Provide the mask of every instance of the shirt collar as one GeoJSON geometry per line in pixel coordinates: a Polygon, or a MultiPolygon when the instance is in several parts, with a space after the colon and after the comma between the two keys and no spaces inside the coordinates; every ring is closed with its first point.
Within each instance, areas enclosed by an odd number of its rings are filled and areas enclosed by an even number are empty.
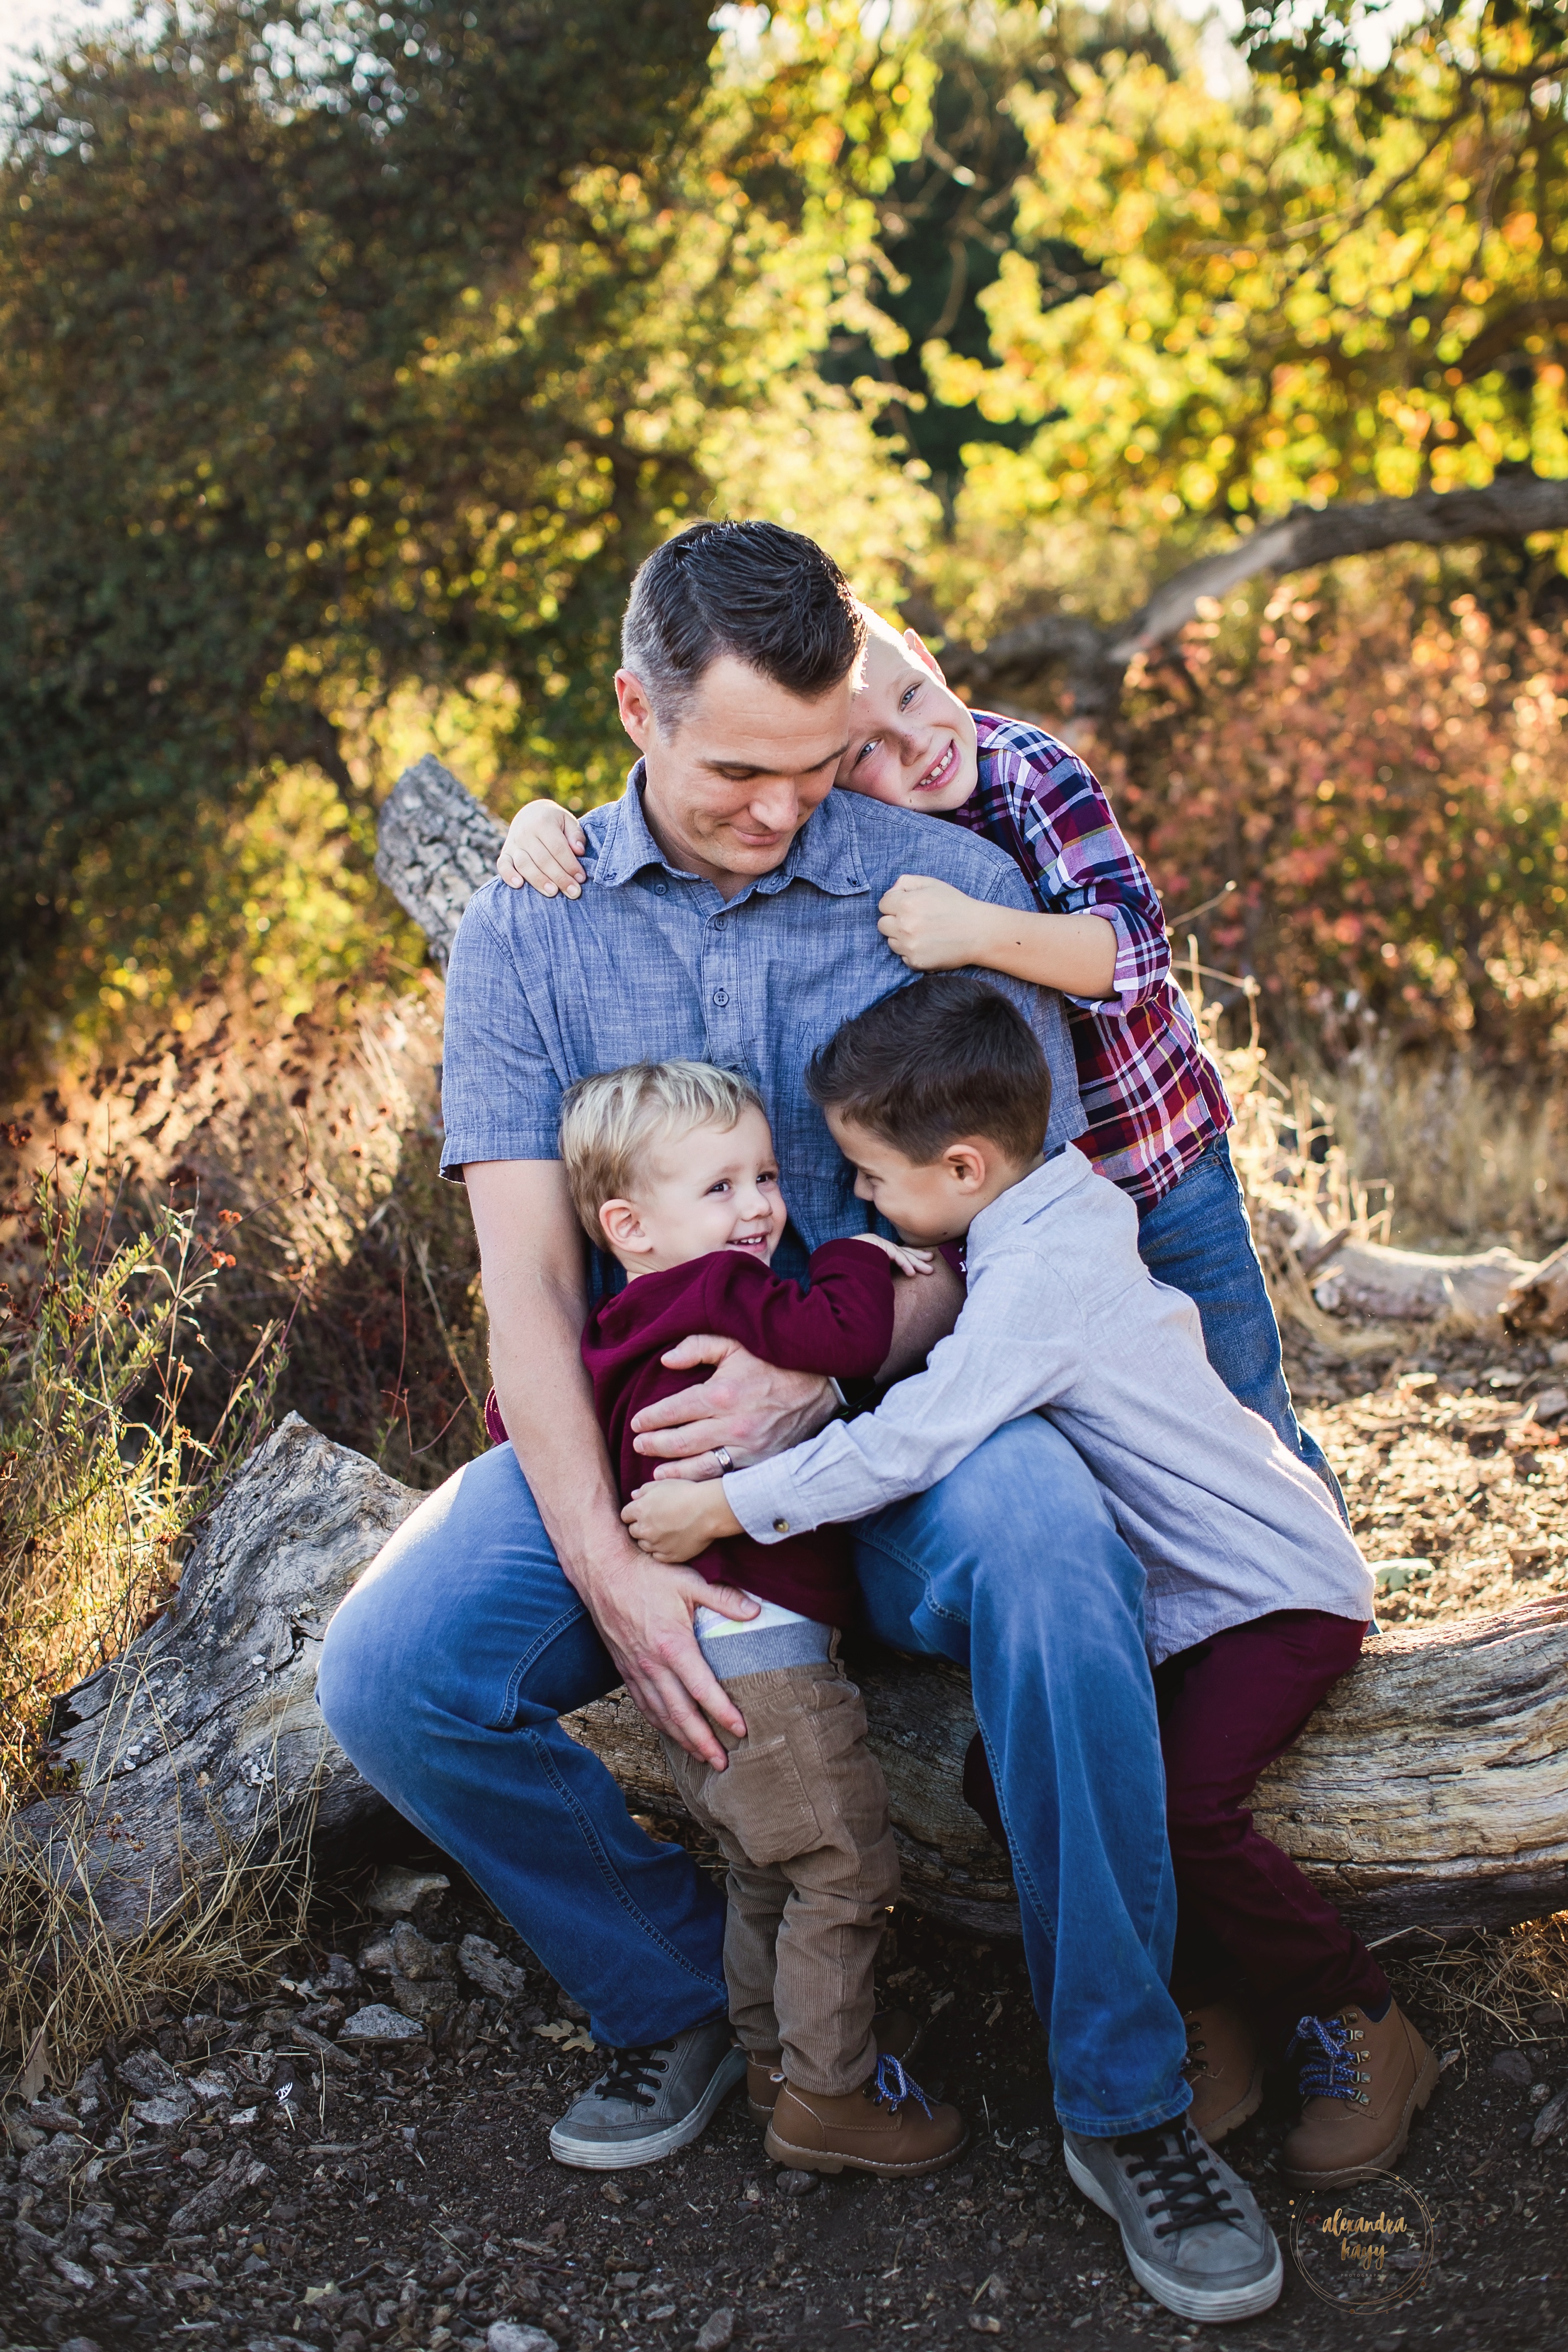
{"type": "MultiPolygon", "coordinates": [[[[748,885],[731,904],[752,894],[774,895],[797,880],[806,881],[827,895],[847,897],[869,888],[861,856],[854,796],[834,789],[797,833],[782,865],[748,885]]],[[[660,849],[647,824],[643,804],[646,767],[640,759],[629,772],[624,796],[612,806],[600,843],[593,877],[600,887],[619,887],[653,866],[659,866],[675,879],[694,880],[700,878],[671,864],[660,849]]]]}
{"type": "Polygon", "coordinates": [[[967,1255],[973,1260],[978,1244],[991,1247],[1093,1172],[1089,1159],[1071,1143],[1058,1148],[1042,1166],[997,1196],[973,1222],[966,1241],[967,1255]]]}

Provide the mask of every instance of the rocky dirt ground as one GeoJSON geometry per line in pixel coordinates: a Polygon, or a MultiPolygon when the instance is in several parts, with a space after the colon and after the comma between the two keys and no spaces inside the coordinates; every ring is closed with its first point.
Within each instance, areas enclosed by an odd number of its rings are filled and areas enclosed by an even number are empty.
{"type": "MultiPolygon", "coordinates": [[[[264,2000],[215,1984],[191,2014],[160,2016],[103,2052],[74,2086],[10,2110],[11,2150],[0,2162],[0,2216],[11,2265],[0,2290],[0,2346],[61,2352],[170,2347],[330,2352],[711,2352],[969,2341],[973,2334],[1090,2352],[1192,2342],[1197,2333],[1141,2296],[1110,2224],[1070,2188],[1052,2126],[1046,2052],[1016,1946],[978,1944],[900,1912],[884,1948],[884,1994],[931,2020],[917,2074],[971,2117],[972,2147],[957,2168],[925,2185],[778,2174],[735,2102],[698,2145],[664,2166],[612,2179],[570,2173],[547,2156],[548,2123],[597,2070],[581,2017],[469,1887],[418,1883],[446,1867],[410,1840],[398,1874],[342,1882],[324,1895],[313,1945],[294,1954],[264,2000]]],[[[1568,2323],[1568,1939],[1551,1933],[1400,1963],[1400,1991],[1444,2057],[1442,2084],[1400,2168],[1432,2214],[1433,2261],[1398,2301],[1352,2312],[1321,2300],[1292,2262],[1276,2310],[1232,2333],[1258,2352],[1391,2352],[1428,2343],[1503,2352],[1561,2343],[1568,2323]]],[[[1568,1583],[1568,1396],[1547,1350],[1456,1344],[1352,1368],[1298,1349],[1291,1368],[1303,1405],[1339,1466],[1368,1556],[1392,1567],[1379,1612],[1390,1624],[1490,1608],[1568,1583]]],[[[1284,2237],[1293,2218],[1276,2154],[1292,2111],[1281,2074],[1258,2118],[1226,2146],[1284,2237]]]]}

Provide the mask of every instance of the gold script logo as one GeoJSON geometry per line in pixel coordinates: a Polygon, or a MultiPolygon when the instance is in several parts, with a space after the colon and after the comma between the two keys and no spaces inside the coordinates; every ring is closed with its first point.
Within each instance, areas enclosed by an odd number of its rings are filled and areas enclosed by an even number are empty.
{"type": "Polygon", "coordinates": [[[1408,2299],[1425,2285],[1435,2254],[1436,2232],[1431,2212],[1417,2191],[1393,2174],[1381,2174],[1314,2197],[1292,2200],[1291,2252],[1304,2281],[1320,2298],[1351,2313],[1366,2312],[1408,2299]]]}

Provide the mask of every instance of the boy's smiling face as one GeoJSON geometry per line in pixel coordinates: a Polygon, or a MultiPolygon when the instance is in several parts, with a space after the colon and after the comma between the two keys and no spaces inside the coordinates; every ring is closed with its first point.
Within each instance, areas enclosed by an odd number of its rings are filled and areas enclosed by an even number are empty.
{"type": "Polygon", "coordinates": [[[786,1216],[768,1121],[760,1109],[749,1105],[731,1129],[706,1123],[684,1130],[649,1149],[638,1171],[635,1197],[603,1203],[598,1217],[606,1241],[630,1276],[667,1269],[716,1251],[731,1248],[767,1265],[783,1234],[786,1216]]]}
{"type": "Polygon", "coordinates": [[[900,635],[877,615],[868,613],[868,635],[860,686],[850,707],[851,739],[836,775],[836,784],[911,811],[940,814],[960,807],[971,795],[977,781],[976,730],[971,711],[946,685],[938,664],[913,629],[900,635]]]}

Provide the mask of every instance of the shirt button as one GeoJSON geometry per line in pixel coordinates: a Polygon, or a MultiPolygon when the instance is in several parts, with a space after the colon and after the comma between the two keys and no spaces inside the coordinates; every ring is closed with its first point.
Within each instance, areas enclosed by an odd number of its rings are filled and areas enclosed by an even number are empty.
{"type": "Polygon", "coordinates": [[[722,930],[725,927],[726,919],[722,916],[714,918],[711,928],[716,931],[722,930]]]}
{"type": "Polygon", "coordinates": [[[661,882],[655,885],[655,895],[664,896],[668,894],[668,885],[661,882]]]}
{"type": "Polygon", "coordinates": [[[773,1531],[782,1535],[789,1532],[789,1523],[786,1518],[780,1517],[774,1519],[773,1523],[773,1531]]]}
{"type": "Polygon", "coordinates": [[[712,1002],[715,1006],[721,1007],[726,1006],[729,1001],[728,992],[721,989],[713,992],[712,1002]]]}

